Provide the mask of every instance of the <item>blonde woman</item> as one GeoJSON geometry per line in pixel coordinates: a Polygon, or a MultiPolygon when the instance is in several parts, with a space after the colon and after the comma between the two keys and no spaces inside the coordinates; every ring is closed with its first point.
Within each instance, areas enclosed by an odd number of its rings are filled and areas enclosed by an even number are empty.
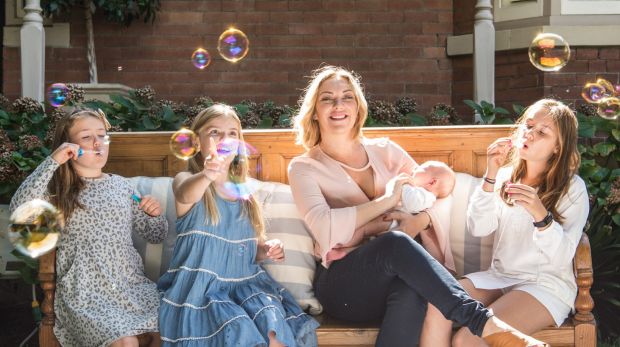
{"type": "Polygon", "coordinates": [[[467,326],[474,335],[487,337],[500,335],[519,346],[535,345],[539,342],[517,333],[495,317],[479,302],[472,299],[445,268],[418,244],[413,238],[429,225],[429,214],[410,215],[403,212],[392,212],[387,216],[383,215],[394,208],[400,200],[402,188],[405,183],[412,183],[410,174],[417,165],[401,147],[386,139],[367,139],[363,137],[361,129],[367,116],[367,104],[357,77],[343,68],[327,66],[316,71],[301,100],[301,109],[295,120],[299,143],[307,149],[307,153],[293,159],[289,167],[289,179],[296,204],[316,240],[316,253],[322,262],[317,267],[314,284],[315,294],[329,315],[348,321],[382,321],[376,346],[410,346],[419,340],[427,304],[431,301],[448,318],[467,326]],[[392,219],[398,220],[401,231],[382,232],[388,229],[392,219]],[[374,235],[374,239],[367,241],[367,237],[374,235]]]}
{"type": "MultiPolygon", "coordinates": [[[[518,122],[519,126],[511,138],[498,138],[487,150],[487,168],[482,185],[473,193],[468,210],[468,228],[474,236],[480,237],[495,233],[491,267],[486,271],[469,274],[460,282],[468,293],[493,309],[495,314],[506,322],[526,333],[533,333],[547,326],[562,324],[572,310],[577,290],[572,268],[572,260],[588,216],[589,206],[585,183],[577,174],[580,160],[577,148],[577,120],[574,114],[566,105],[551,99],[543,99],[530,106],[518,122]],[[501,167],[509,156],[509,165],[501,167]]],[[[450,346],[451,326],[431,305],[425,325],[423,340],[427,346],[450,346]]],[[[451,339],[454,346],[484,346],[482,340],[462,329],[451,339]]]]}
{"type": "Polygon", "coordinates": [[[178,236],[169,270],[160,278],[159,288],[163,293],[160,311],[161,338],[164,346],[317,346],[315,330],[319,323],[303,312],[289,293],[277,283],[260,267],[259,262],[266,259],[277,261],[284,259],[283,245],[278,239],[266,240],[265,229],[260,206],[244,187],[248,171],[248,163],[239,119],[232,107],[221,104],[216,104],[199,113],[191,128],[199,136],[200,152],[189,161],[189,172],[181,172],[174,179],[173,186],[177,216],[177,228],[178,236]]]}

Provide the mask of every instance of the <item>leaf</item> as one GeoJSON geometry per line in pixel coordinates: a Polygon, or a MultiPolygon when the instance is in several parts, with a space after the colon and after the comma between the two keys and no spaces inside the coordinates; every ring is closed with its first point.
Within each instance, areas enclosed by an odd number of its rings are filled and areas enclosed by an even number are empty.
{"type": "Polygon", "coordinates": [[[176,121],[176,119],[174,111],[167,105],[166,105],[162,107],[163,113],[163,120],[170,123],[176,121]]]}
{"type": "Polygon", "coordinates": [[[242,103],[234,105],[234,107],[239,117],[244,117],[249,110],[249,106],[247,104],[242,103]]]}
{"type": "Polygon", "coordinates": [[[258,125],[258,128],[271,128],[272,126],[273,120],[270,118],[264,118],[263,120],[262,118],[258,125]]]}
{"type": "Polygon", "coordinates": [[[500,107],[496,107],[494,110],[495,114],[496,113],[507,115],[508,115],[512,114],[507,110],[504,108],[500,107]]]}
{"type": "Polygon", "coordinates": [[[464,103],[476,111],[476,113],[481,114],[483,113],[482,107],[473,101],[474,100],[467,99],[462,101],[464,102],[464,103]]]}
{"type": "Polygon", "coordinates": [[[146,116],[143,119],[142,124],[146,130],[153,130],[157,128],[155,124],[153,122],[150,117],[146,116]]]}
{"type": "Polygon", "coordinates": [[[620,226],[620,214],[614,214],[612,217],[612,219],[616,225],[620,226]]]}
{"type": "Polygon", "coordinates": [[[523,113],[525,111],[525,107],[521,105],[517,104],[513,104],[512,106],[515,113],[520,117],[523,113]]]}
{"type": "Polygon", "coordinates": [[[596,127],[590,123],[589,122],[585,122],[583,123],[579,123],[578,131],[579,137],[590,138],[594,137],[596,131],[596,127]]]}
{"type": "Polygon", "coordinates": [[[409,119],[412,125],[417,126],[424,126],[428,125],[428,121],[427,120],[424,116],[414,113],[411,113],[407,116],[409,116],[409,119]]]}
{"type": "Polygon", "coordinates": [[[597,143],[594,147],[595,152],[598,154],[602,156],[607,156],[611,153],[616,150],[616,146],[617,145],[603,142],[601,143],[597,143]]]}
{"type": "Polygon", "coordinates": [[[120,95],[114,94],[113,94],[109,96],[111,100],[112,101],[125,107],[130,110],[134,109],[135,107],[132,101],[120,95]]]}
{"type": "Polygon", "coordinates": [[[509,118],[506,118],[502,117],[500,118],[496,118],[493,123],[494,124],[513,124],[513,120],[509,118]]]}

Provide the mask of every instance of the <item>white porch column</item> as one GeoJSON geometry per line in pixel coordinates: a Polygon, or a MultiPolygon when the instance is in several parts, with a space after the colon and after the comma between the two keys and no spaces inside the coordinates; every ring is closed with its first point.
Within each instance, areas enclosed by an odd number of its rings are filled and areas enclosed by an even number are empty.
{"type": "MultiPolygon", "coordinates": [[[[494,53],[495,55],[495,31],[493,23],[492,5],[491,0],[477,0],[475,7],[476,9],[473,38],[474,42],[473,56],[474,62],[474,101],[479,103],[483,100],[494,104],[494,84],[495,76],[494,72],[495,64],[494,53]]],[[[480,116],[476,114],[476,121],[480,121],[480,116]]]]}
{"type": "Polygon", "coordinates": [[[45,78],[45,34],[43,26],[43,19],[41,15],[42,10],[40,6],[40,0],[26,0],[25,13],[23,20],[23,24],[20,33],[21,57],[21,74],[22,96],[26,97],[30,97],[42,103],[45,98],[44,88],[45,78]]]}

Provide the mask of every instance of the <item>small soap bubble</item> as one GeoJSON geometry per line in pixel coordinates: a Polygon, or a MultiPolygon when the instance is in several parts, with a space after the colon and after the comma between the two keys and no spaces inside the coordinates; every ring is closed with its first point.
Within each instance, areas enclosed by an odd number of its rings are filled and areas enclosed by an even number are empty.
{"type": "Polygon", "coordinates": [[[191,130],[184,128],[172,134],[169,144],[171,152],[178,158],[184,160],[188,160],[193,157],[197,154],[199,149],[199,145],[196,134],[191,130]]]}
{"type": "Polygon", "coordinates": [[[8,235],[10,241],[19,252],[31,258],[36,258],[47,253],[55,248],[58,242],[63,225],[63,221],[60,212],[51,204],[42,200],[36,199],[20,205],[11,215],[8,235]]]}
{"type": "Polygon", "coordinates": [[[592,83],[588,83],[583,87],[581,95],[583,99],[590,103],[598,103],[602,99],[607,96],[605,88],[598,83],[594,83],[590,82],[592,83]]]}
{"type": "Polygon", "coordinates": [[[206,49],[201,48],[197,48],[193,53],[191,57],[191,60],[194,66],[199,69],[205,69],[211,62],[211,57],[209,53],[206,49]]]}
{"type": "Polygon", "coordinates": [[[50,105],[57,108],[63,106],[67,103],[68,99],[68,95],[69,91],[67,86],[62,83],[53,83],[47,90],[47,98],[50,105]]]}
{"type": "Polygon", "coordinates": [[[244,58],[247,54],[249,50],[249,40],[243,32],[234,28],[230,28],[221,34],[218,41],[218,51],[222,58],[230,62],[234,63],[244,58]]]}
{"type": "Polygon", "coordinates": [[[598,103],[597,112],[599,116],[605,119],[612,120],[616,120],[620,115],[620,99],[616,97],[605,97],[598,103]]]}
{"type": "Polygon", "coordinates": [[[614,96],[620,96],[620,84],[616,85],[614,87],[614,96]]]}
{"type": "Polygon", "coordinates": [[[600,78],[595,82],[605,89],[605,94],[609,96],[613,96],[615,91],[615,89],[612,83],[605,79],[601,78],[600,78]]]}
{"type": "Polygon", "coordinates": [[[531,43],[528,52],[529,58],[534,67],[542,71],[558,71],[567,64],[570,58],[570,48],[567,42],[559,35],[551,33],[542,33],[537,35],[531,43]]]}

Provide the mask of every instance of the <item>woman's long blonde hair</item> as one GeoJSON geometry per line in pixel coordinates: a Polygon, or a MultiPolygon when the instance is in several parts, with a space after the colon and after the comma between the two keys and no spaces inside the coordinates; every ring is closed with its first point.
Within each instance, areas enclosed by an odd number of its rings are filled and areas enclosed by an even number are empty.
{"type": "MultiPolygon", "coordinates": [[[[84,187],[84,182],[77,173],[71,159],[65,165],[61,165],[54,173],[48,185],[48,191],[50,195],[50,202],[60,210],[63,216],[65,222],[68,221],[75,209],[84,207],[79,201],[79,196],[84,187]]],[[[100,110],[95,111],[87,108],[78,108],[70,113],[66,114],[56,123],[56,127],[52,145],[52,150],[56,149],[65,142],[71,142],[69,134],[71,128],[76,120],[86,117],[92,117],[101,121],[104,125],[106,132],[110,129],[110,125],[104,113],[100,110]]]]}
{"type": "MultiPolygon", "coordinates": [[[[578,131],[578,122],[574,113],[569,107],[558,101],[551,99],[542,99],[528,107],[521,118],[516,122],[519,126],[513,134],[513,140],[520,135],[520,129],[524,124],[529,116],[541,110],[545,111],[555,124],[558,131],[558,151],[549,158],[546,171],[542,173],[537,184],[539,197],[545,208],[553,214],[554,219],[560,223],[564,221],[564,217],[557,211],[557,203],[568,191],[571,180],[578,170],[580,163],[580,157],[577,147],[578,131]]],[[[518,150],[512,150],[509,157],[509,165],[514,167],[511,177],[510,182],[517,182],[527,174],[526,162],[518,156],[518,150]]],[[[504,202],[510,203],[505,191],[506,183],[501,188],[500,193],[504,202]]]]}
{"type": "Polygon", "coordinates": [[[359,77],[353,73],[341,67],[329,66],[329,65],[320,68],[314,71],[310,81],[300,101],[300,108],[299,112],[294,119],[294,128],[297,134],[296,143],[304,146],[308,150],[321,142],[321,136],[318,121],[312,118],[316,112],[316,104],[318,97],[318,92],[321,85],[324,81],[333,78],[342,78],[347,80],[353,89],[358,106],[357,119],[353,131],[353,136],[358,138],[362,137],[362,128],[366,120],[368,113],[368,105],[363,93],[359,77]]]}
{"type": "MultiPolygon", "coordinates": [[[[228,173],[228,179],[235,184],[245,184],[247,180],[249,166],[246,146],[244,144],[243,135],[241,131],[241,123],[234,109],[228,105],[222,104],[215,104],[203,110],[197,115],[190,128],[196,134],[212,120],[219,117],[231,118],[235,120],[239,130],[239,145],[237,153],[230,165],[228,173]]],[[[250,195],[248,199],[242,199],[242,203],[243,215],[248,216],[255,231],[256,236],[259,241],[263,241],[266,239],[264,222],[261,208],[254,196],[250,195]]],[[[209,221],[216,226],[219,222],[219,213],[215,199],[215,189],[214,184],[210,184],[204,195],[204,202],[209,221]]],[[[189,171],[193,174],[203,171],[204,165],[204,158],[201,151],[198,154],[189,160],[189,171]]]]}

